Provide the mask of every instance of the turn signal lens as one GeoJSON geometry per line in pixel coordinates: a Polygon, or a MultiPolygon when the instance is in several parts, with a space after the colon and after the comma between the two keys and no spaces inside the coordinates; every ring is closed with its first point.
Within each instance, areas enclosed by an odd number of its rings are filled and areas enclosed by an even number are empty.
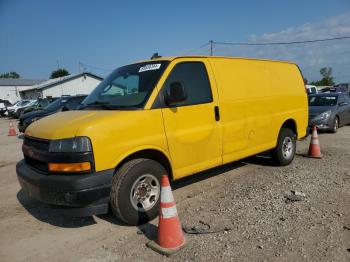
{"type": "Polygon", "coordinates": [[[85,162],[81,163],[48,163],[49,171],[56,172],[74,172],[85,171],[89,171],[91,170],[91,166],[90,162],[85,162]]]}

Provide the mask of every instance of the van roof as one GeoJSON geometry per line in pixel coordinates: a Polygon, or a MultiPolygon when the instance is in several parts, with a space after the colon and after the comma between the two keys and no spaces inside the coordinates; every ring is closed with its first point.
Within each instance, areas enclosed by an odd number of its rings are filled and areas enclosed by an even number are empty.
{"type": "Polygon", "coordinates": [[[235,59],[240,60],[238,59],[245,60],[266,61],[271,62],[275,62],[291,64],[296,65],[296,63],[289,61],[278,60],[266,59],[254,58],[238,57],[220,56],[194,56],[190,55],[192,56],[177,56],[161,57],[140,61],[139,62],[161,61],[167,60],[168,61],[172,61],[176,59],[183,58],[214,58],[235,59]]]}

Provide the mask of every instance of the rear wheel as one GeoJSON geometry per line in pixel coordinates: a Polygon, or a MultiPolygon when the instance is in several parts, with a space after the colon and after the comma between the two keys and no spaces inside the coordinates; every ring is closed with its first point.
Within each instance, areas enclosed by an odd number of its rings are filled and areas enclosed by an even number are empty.
{"type": "Polygon", "coordinates": [[[296,150],[296,135],[294,131],[288,128],[281,128],[280,132],[278,137],[277,146],[269,152],[274,163],[278,165],[283,166],[290,164],[294,158],[296,150]]]}
{"type": "Polygon", "coordinates": [[[162,175],[166,174],[166,171],[164,167],[156,161],[148,159],[135,159],[127,162],[116,172],[112,180],[112,187],[110,197],[110,206],[113,213],[124,222],[131,225],[136,225],[143,224],[154,218],[158,215],[159,202],[160,198],[160,181],[162,175]]]}
{"type": "Polygon", "coordinates": [[[335,117],[331,131],[332,133],[336,133],[338,131],[339,125],[339,118],[337,117],[335,117]]]}

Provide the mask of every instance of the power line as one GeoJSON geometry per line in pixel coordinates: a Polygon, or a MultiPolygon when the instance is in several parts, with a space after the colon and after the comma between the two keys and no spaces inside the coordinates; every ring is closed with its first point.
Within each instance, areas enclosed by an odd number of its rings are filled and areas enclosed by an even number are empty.
{"type": "Polygon", "coordinates": [[[279,42],[261,43],[257,43],[231,42],[219,42],[215,41],[211,42],[214,44],[229,45],[238,45],[255,46],[274,45],[284,45],[301,44],[308,43],[323,42],[328,41],[341,40],[350,39],[350,36],[344,36],[340,37],[328,38],[323,39],[319,39],[300,41],[283,42],[279,42]]]}
{"type": "Polygon", "coordinates": [[[188,55],[186,54],[192,53],[204,48],[205,47],[209,45],[208,41],[207,43],[204,44],[196,48],[194,48],[185,52],[181,53],[184,55],[188,55]]]}

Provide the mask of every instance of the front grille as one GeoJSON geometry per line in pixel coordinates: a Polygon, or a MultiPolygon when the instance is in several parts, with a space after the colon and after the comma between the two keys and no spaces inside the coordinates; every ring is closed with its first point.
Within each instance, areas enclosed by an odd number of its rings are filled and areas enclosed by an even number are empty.
{"type": "Polygon", "coordinates": [[[43,151],[49,151],[49,140],[34,138],[26,136],[24,139],[24,144],[27,146],[43,151]]]}
{"type": "Polygon", "coordinates": [[[47,173],[48,171],[48,167],[47,163],[34,159],[28,156],[24,156],[25,162],[30,166],[42,172],[43,172],[47,173]]]}
{"type": "MultiPolygon", "coordinates": [[[[34,152],[36,151],[49,152],[49,140],[41,139],[25,136],[23,144],[31,151],[34,152]]],[[[46,162],[38,160],[34,158],[32,158],[32,154],[28,154],[28,151],[23,151],[24,155],[25,162],[30,166],[35,169],[39,171],[47,173],[48,171],[48,166],[46,162]]]]}

